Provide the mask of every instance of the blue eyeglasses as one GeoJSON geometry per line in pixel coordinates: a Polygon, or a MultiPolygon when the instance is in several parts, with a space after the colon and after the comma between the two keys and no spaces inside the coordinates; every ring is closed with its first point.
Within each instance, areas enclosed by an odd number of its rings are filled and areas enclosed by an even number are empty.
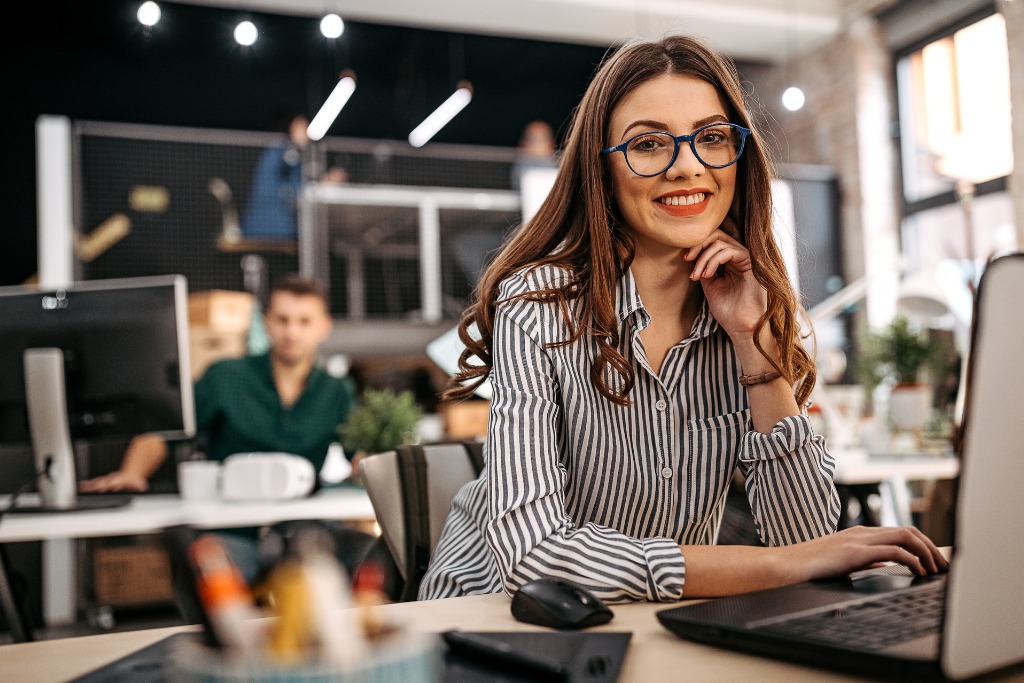
{"type": "Polygon", "coordinates": [[[699,128],[691,134],[675,136],[668,132],[656,131],[639,133],[621,144],[601,150],[603,155],[621,151],[631,171],[639,176],[648,177],[662,174],[674,164],[678,156],[680,142],[688,143],[695,157],[702,165],[712,168],[723,168],[734,164],[742,154],[747,137],[752,133],[750,129],[732,123],[716,123],[699,128]]]}

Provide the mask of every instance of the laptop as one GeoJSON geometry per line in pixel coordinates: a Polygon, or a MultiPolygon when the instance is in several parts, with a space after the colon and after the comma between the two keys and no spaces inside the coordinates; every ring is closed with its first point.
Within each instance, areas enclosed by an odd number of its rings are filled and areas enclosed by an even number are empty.
{"type": "Polygon", "coordinates": [[[983,273],[976,293],[959,456],[961,467],[957,485],[955,524],[950,570],[936,577],[914,578],[908,570],[894,564],[832,580],[810,582],[662,610],[656,614],[662,625],[681,638],[837,670],[905,679],[920,676],[960,680],[1024,662],[1024,525],[1020,520],[1019,501],[1024,490],[1024,354],[1024,252],[995,257],[983,273]]]}

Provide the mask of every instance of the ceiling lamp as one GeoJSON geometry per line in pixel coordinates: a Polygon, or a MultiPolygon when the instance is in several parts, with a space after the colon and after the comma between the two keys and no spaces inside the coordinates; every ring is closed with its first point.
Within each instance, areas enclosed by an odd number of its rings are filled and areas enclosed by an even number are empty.
{"type": "Polygon", "coordinates": [[[151,0],[147,0],[141,4],[137,12],[137,20],[143,25],[147,27],[153,27],[160,21],[161,15],[161,11],[159,5],[151,0]]]}
{"type": "Polygon", "coordinates": [[[785,108],[790,111],[796,111],[802,108],[805,103],[805,96],[803,90],[797,86],[793,85],[786,88],[782,95],[782,103],[785,108]]]}
{"type": "Polygon", "coordinates": [[[356,85],[354,75],[351,71],[346,70],[341,76],[338,82],[307,128],[307,135],[311,140],[316,141],[322,139],[338,115],[353,93],[356,85]]]}
{"type": "Polygon", "coordinates": [[[332,39],[340,38],[344,31],[344,23],[340,16],[333,13],[324,16],[320,22],[320,31],[325,38],[332,39]]]}
{"type": "Polygon", "coordinates": [[[472,85],[467,81],[460,81],[455,92],[409,134],[408,139],[410,144],[414,147],[421,147],[428,141],[472,100],[472,85]]]}
{"type": "Polygon", "coordinates": [[[258,37],[258,31],[255,25],[250,20],[245,20],[238,23],[234,30],[234,38],[237,43],[242,46],[250,46],[254,44],[258,37]]]}

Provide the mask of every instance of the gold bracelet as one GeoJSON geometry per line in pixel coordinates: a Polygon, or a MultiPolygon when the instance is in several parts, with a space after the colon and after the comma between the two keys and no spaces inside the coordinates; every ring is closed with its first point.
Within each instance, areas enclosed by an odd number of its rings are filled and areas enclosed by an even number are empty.
{"type": "Polygon", "coordinates": [[[779,378],[783,375],[777,371],[767,371],[754,375],[741,374],[739,381],[742,386],[750,386],[769,382],[779,378]]]}

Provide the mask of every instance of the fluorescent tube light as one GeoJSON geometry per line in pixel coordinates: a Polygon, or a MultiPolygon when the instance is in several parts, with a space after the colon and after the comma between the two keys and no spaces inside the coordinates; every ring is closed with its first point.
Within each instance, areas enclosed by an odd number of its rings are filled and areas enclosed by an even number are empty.
{"type": "Polygon", "coordinates": [[[356,83],[352,75],[344,73],[324,103],[307,128],[307,134],[311,140],[317,141],[323,138],[341,110],[354,92],[356,83]]]}
{"type": "Polygon", "coordinates": [[[458,84],[456,91],[410,133],[408,137],[409,143],[414,147],[421,147],[428,141],[461,110],[469,103],[472,97],[472,87],[468,82],[463,81],[458,84]]]}

